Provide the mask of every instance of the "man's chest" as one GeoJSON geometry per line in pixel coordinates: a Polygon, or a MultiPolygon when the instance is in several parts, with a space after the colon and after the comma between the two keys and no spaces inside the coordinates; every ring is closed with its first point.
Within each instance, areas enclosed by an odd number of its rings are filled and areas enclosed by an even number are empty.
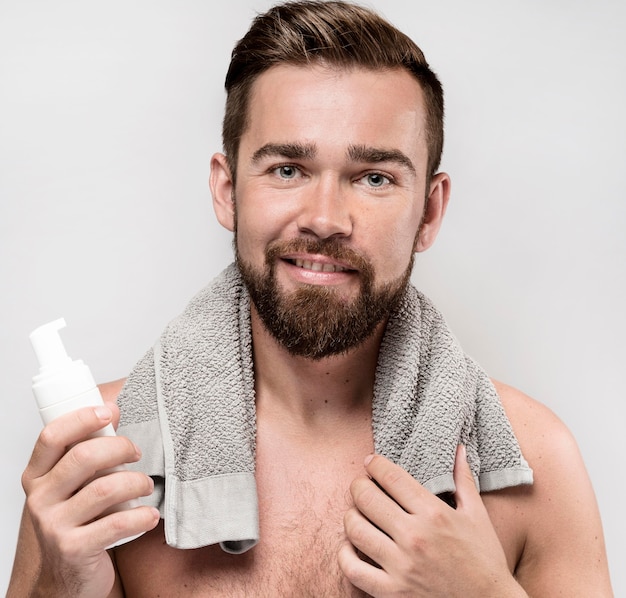
{"type": "Polygon", "coordinates": [[[343,538],[343,515],[351,504],[349,486],[359,467],[338,469],[335,464],[326,471],[287,471],[276,464],[259,462],[259,499],[260,541],[254,548],[241,555],[227,554],[218,546],[189,550],[177,550],[165,545],[162,526],[118,551],[118,567],[127,596],[242,596],[364,596],[346,582],[338,566],[337,554],[343,538]]]}
{"type": "Polygon", "coordinates": [[[256,546],[244,554],[236,555],[225,553],[218,545],[192,550],[171,549],[165,542],[162,525],[152,532],[118,550],[118,568],[127,595],[139,598],[146,596],[364,596],[345,581],[338,566],[337,553],[344,538],[343,515],[351,505],[350,484],[359,475],[364,475],[363,458],[374,450],[370,427],[367,421],[363,426],[353,427],[348,433],[329,438],[311,438],[307,441],[295,440],[273,428],[259,427],[257,441],[256,477],[259,508],[260,540],[256,546]]]}
{"type": "MultiPolygon", "coordinates": [[[[261,430],[257,447],[257,485],[259,505],[260,541],[254,548],[241,555],[227,554],[218,545],[192,550],[179,550],[171,548],[165,543],[162,526],[119,550],[118,567],[127,596],[137,598],[148,596],[299,596],[355,596],[365,596],[345,580],[338,565],[337,553],[344,539],[343,516],[352,503],[349,486],[357,476],[364,475],[363,458],[374,450],[371,433],[365,425],[363,430],[355,430],[331,443],[328,439],[295,444],[261,430]]],[[[493,492],[486,504],[498,523],[497,529],[513,570],[521,549],[519,530],[509,511],[506,494],[501,499],[493,492]]]]}

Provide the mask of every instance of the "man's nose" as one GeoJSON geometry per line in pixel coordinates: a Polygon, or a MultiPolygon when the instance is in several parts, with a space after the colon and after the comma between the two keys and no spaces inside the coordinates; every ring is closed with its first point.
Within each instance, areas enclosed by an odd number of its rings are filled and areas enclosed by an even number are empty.
{"type": "Polygon", "coordinates": [[[349,191],[343,186],[342,182],[334,177],[329,176],[321,178],[315,185],[311,185],[306,191],[302,200],[301,208],[297,218],[297,224],[301,233],[311,234],[321,239],[325,239],[333,237],[349,237],[353,230],[353,222],[349,199],[349,191]]]}

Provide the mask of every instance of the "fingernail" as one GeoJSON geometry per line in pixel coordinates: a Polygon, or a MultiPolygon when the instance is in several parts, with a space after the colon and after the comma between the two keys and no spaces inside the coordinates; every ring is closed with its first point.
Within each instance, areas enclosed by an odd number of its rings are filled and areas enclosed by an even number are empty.
{"type": "Polygon", "coordinates": [[[369,464],[370,464],[374,457],[373,453],[369,455],[364,458],[364,464],[366,468],[369,464]]]}
{"type": "Polygon", "coordinates": [[[111,411],[108,407],[104,406],[99,406],[94,409],[95,414],[98,418],[104,421],[108,421],[111,420],[112,416],[112,412],[111,411]]]}

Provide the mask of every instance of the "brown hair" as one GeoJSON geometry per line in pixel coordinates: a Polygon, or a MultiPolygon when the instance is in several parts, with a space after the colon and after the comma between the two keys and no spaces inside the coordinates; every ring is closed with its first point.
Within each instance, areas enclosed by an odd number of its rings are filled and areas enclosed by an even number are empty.
{"type": "Polygon", "coordinates": [[[227,97],[223,129],[223,145],[234,180],[240,139],[247,127],[248,104],[252,85],[258,76],[273,66],[284,64],[305,66],[312,63],[320,63],[334,67],[358,67],[377,70],[403,68],[410,72],[420,84],[425,98],[428,154],[427,177],[433,176],[439,166],[443,145],[443,94],[440,82],[429,66],[421,50],[411,39],[371,10],[348,2],[316,0],[305,0],[279,4],[255,18],[247,34],[238,42],[233,51],[225,82],[227,97]]]}

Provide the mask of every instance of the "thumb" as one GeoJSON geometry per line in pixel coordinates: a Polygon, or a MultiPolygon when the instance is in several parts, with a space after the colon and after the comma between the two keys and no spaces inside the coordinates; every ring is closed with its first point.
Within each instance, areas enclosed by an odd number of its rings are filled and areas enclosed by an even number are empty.
{"type": "Polygon", "coordinates": [[[456,455],[453,476],[456,488],[455,497],[457,508],[470,505],[476,499],[480,500],[480,495],[475,480],[468,462],[466,449],[464,445],[457,445],[456,455]]]}

